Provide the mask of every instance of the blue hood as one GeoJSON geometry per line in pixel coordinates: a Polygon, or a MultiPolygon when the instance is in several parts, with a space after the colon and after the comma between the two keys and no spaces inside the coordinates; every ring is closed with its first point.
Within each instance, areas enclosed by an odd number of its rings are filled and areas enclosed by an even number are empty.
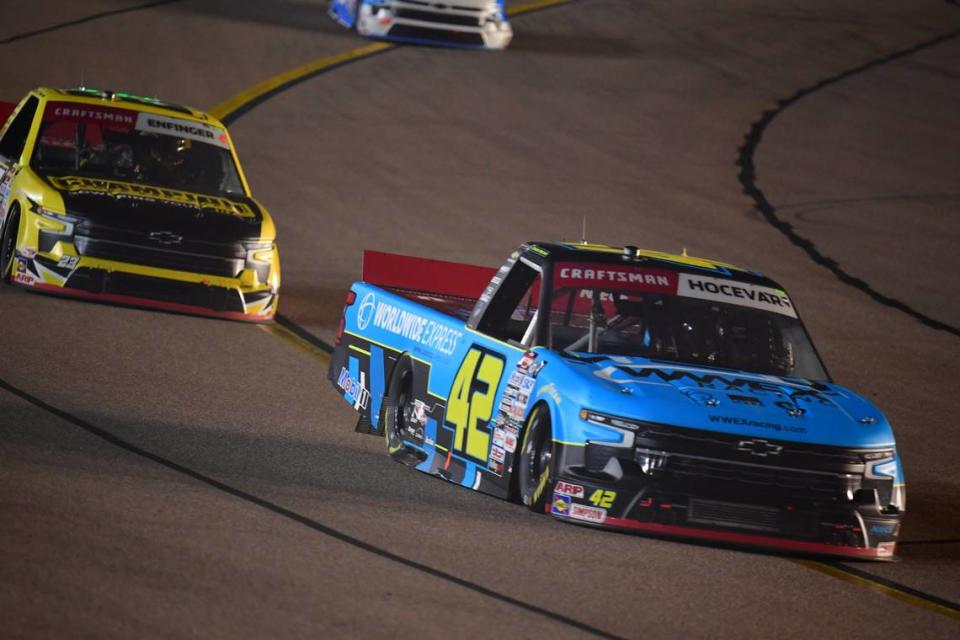
{"type": "Polygon", "coordinates": [[[663,424],[760,438],[855,448],[889,447],[894,445],[893,433],[886,419],[876,407],[852,392],[835,384],[629,357],[583,354],[579,357],[553,357],[558,364],[550,377],[573,375],[566,388],[574,389],[571,399],[582,407],[617,416],[663,424]]]}

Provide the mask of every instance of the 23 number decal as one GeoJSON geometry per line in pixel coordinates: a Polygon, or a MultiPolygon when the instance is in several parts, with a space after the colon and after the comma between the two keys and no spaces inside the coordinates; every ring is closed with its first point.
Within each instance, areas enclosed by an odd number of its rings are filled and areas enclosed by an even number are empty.
{"type": "Polygon", "coordinates": [[[490,430],[489,423],[494,414],[494,401],[505,366],[505,360],[501,355],[475,345],[468,350],[454,379],[448,399],[445,415],[445,425],[454,430],[453,449],[475,460],[486,462],[490,443],[490,430]]]}

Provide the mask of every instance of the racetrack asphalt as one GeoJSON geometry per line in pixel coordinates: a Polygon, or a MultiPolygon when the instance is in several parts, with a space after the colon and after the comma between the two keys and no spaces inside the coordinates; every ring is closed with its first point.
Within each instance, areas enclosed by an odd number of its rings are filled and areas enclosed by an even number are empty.
{"type": "MultiPolygon", "coordinates": [[[[960,605],[960,443],[955,424],[960,340],[845,282],[763,215],[741,179],[744,145],[749,147],[754,183],[781,222],[870,289],[949,327],[960,327],[960,225],[954,216],[960,203],[960,35],[960,8],[945,2],[824,2],[581,0],[516,19],[512,48],[498,53],[403,47],[323,73],[280,92],[230,123],[252,189],[278,221],[283,268],[282,315],[323,340],[331,340],[347,285],[358,276],[362,248],[494,266],[525,239],[579,239],[584,215],[589,239],[718,258],[767,272],[790,291],[835,379],[875,401],[894,423],[908,476],[908,510],[898,564],[849,563],[854,569],[960,605]],[[775,111],[758,139],[749,140],[767,111],[775,111]],[[936,44],[886,58],[943,36],[936,44]]],[[[462,637],[791,638],[829,636],[956,638],[960,620],[779,556],[578,528],[414,472],[388,460],[381,440],[353,433],[354,415],[328,385],[324,363],[256,326],[52,298],[5,287],[0,287],[0,623],[1,637],[462,637]]],[[[151,2],[40,0],[0,24],[0,100],[14,101],[38,84],[106,86],[208,108],[289,68],[367,44],[326,18],[324,1],[184,0],[143,7],[151,2]]]]}

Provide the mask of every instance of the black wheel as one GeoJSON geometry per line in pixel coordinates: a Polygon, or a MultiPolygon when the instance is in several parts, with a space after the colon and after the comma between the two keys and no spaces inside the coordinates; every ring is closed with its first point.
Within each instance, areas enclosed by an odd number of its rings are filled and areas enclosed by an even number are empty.
{"type": "Polygon", "coordinates": [[[544,512],[551,499],[555,473],[553,465],[553,445],[551,423],[549,410],[541,405],[535,407],[529,418],[524,434],[519,457],[518,474],[518,487],[521,500],[530,510],[540,513],[544,512]]]}
{"type": "Polygon", "coordinates": [[[401,357],[397,364],[392,376],[384,402],[383,420],[385,441],[389,454],[396,459],[406,462],[414,462],[419,460],[403,443],[403,433],[409,433],[408,427],[413,427],[413,368],[410,359],[406,357],[401,357]]]}
{"type": "Polygon", "coordinates": [[[9,213],[0,238],[0,279],[8,284],[11,280],[14,259],[16,251],[16,242],[19,229],[19,210],[18,205],[14,204],[9,213]]]}

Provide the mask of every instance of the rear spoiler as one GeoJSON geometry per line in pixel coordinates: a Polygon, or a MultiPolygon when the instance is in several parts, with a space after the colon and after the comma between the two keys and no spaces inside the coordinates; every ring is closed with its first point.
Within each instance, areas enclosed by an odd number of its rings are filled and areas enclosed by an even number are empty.
{"type": "Polygon", "coordinates": [[[2,101],[0,101],[0,130],[3,129],[7,120],[12,113],[15,108],[16,108],[16,104],[2,101]]]}
{"type": "Polygon", "coordinates": [[[363,252],[362,281],[386,288],[400,289],[463,298],[478,299],[496,272],[494,268],[366,250],[363,252]]]}

